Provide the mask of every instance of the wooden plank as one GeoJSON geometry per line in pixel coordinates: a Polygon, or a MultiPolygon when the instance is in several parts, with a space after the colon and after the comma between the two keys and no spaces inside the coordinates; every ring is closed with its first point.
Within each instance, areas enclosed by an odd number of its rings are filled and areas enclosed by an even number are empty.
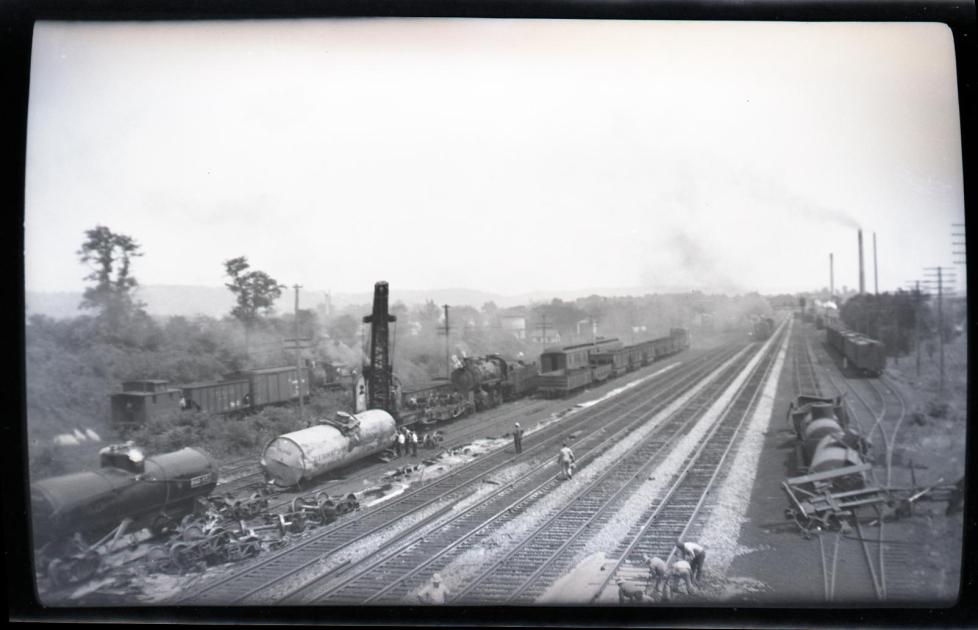
{"type": "Polygon", "coordinates": [[[786,482],[791,485],[797,485],[835,478],[836,477],[859,473],[871,470],[872,466],[865,463],[837,469],[829,471],[825,471],[787,479],[786,482]]]}

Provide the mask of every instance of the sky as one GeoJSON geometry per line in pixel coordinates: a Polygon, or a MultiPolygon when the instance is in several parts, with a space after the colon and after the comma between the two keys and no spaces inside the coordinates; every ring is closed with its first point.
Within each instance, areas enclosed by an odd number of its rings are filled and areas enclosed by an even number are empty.
{"type": "Polygon", "coordinates": [[[467,288],[505,294],[610,287],[776,293],[817,289],[829,285],[829,252],[835,253],[835,286],[858,286],[857,226],[864,228],[867,289],[873,289],[872,233],[878,240],[879,289],[892,290],[924,276],[924,267],[952,264],[952,224],[964,222],[960,131],[952,34],[943,24],[777,23],[434,19],[341,19],[175,23],[39,23],[34,32],[28,122],[25,229],[27,291],[81,291],[89,270],[76,259],[85,231],[100,224],[135,238],[145,251],[132,270],[141,285],[222,285],[224,260],[242,255],[284,284],[344,292],[367,292],[378,279],[406,289],[467,288]]]}

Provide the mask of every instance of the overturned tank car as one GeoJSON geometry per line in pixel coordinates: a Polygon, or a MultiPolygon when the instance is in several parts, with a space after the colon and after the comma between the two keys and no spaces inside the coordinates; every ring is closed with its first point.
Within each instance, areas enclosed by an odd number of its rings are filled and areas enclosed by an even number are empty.
{"type": "Polygon", "coordinates": [[[335,418],[321,420],[319,425],[282,435],[270,441],[263,451],[260,463],[267,479],[278,486],[289,487],[382,451],[391,445],[395,436],[396,424],[392,415],[382,409],[372,409],[353,415],[340,412],[335,418]]]}
{"type": "Polygon", "coordinates": [[[105,447],[100,452],[101,469],[45,479],[31,484],[31,506],[34,540],[41,562],[54,582],[75,582],[93,575],[101,563],[101,553],[96,548],[111,535],[148,527],[158,531],[175,524],[181,517],[193,511],[197,499],[211,493],[217,484],[218,472],[216,461],[202,449],[187,448],[146,458],[139,448],[127,443],[105,447]]]}

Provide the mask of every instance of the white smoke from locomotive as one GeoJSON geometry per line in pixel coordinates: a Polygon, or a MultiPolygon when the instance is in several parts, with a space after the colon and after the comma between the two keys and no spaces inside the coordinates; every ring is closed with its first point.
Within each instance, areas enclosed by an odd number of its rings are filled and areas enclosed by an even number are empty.
{"type": "Polygon", "coordinates": [[[387,412],[379,409],[372,409],[353,415],[340,413],[335,420],[326,420],[316,426],[282,435],[272,440],[264,449],[260,463],[268,478],[278,486],[289,487],[382,451],[393,444],[396,427],[395,419],[387,412]]]}

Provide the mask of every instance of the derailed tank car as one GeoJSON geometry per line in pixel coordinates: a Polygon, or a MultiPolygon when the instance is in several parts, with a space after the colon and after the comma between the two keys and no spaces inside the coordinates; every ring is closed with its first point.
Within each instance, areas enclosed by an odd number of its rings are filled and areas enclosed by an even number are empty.
{"type": "Polygon", "coordinates": [[[71,582],[85,579],[97,569],[101,558],[89,543],[95,544],[118,528],[126,520],[130,520],[127,530],[132,531],[146,527],[157,529],[174,523],[193,510],[196,500],[211,493],[217,484],[218,468],[213,458],[201,449],[189,448],[145,458],[140,450],[128,444],[105,447],[100,453],[101,466],[99,470],[82,472],[41,480],[31,484],[31,507],[35,545],[50,577],[56,582],[71,582]]]}
{"type": "Polygon", "coordinates": [[[396,430],[396,423],[392,415],[381,409],[371,409],[355,415],[342,413],[315,426],[279,436],[271,441],[263,450],[260,462],[267,478],[278,486],[291,487],[335,469],[382,451],[392,444],[396,430]]]}
{"type": "Polygon", "coordinates": [[[865,478],[853,467],[860,468],[865,463],[864,456],[868,449],[868,443],[849,427],[848,414],[842,397],[832,398],[809,396],[800,396],[791,405],[788,412],[789,422],[795,432],[797,440],[798,469],[805,474],[840,472],[838,477],[826,477],[826,481],[835,489],[850,489],[864,486],[865,478]],[[841,474],[851,470],[853,474],[841,474]]]}

